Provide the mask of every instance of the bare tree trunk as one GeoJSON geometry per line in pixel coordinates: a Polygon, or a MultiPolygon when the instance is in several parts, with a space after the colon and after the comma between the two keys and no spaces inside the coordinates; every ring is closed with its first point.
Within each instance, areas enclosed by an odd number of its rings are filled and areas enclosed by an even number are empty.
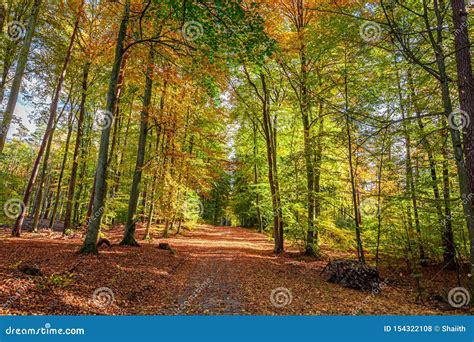
{"type": "Polygon", "coordinates": [[[355,172],[353,162],[353,154],[352,139],[350,125],[349,112],[348,83],[347,60],[347,49],[345,49],[345,60],[344,83],[344,89],[346,125],[346,131],[348,142],[348,158],[349,164],[350,178],[352,197],[354,215],[355,231],[356,235],[357,251],[358,258],[360,263],[365,263],[365,259],[363,247],[361,238],[360,219],[360,213],[358,196],[357,191],[356,173],[355,172]]]}
{"type": "Polygon", "coordinates": [[[74,196],[74,200],[72,220],[72,227],[77,227],[80,223],[80,218],[79,220],[82,194],[84,187],[84,181],[86,174],[87,169],[87,165],[85,157],[88,153],[91,141],[90,136],[91,126],[90,124],[87,128],[87,133],[85,130],[83,135],[88,136],[88,139],[82,139],[83,143],[82,144],[80,153],[82,162],[80,166],[78,189],[77,193],[74,196]]]}
{"type": "Polygon", "coordinates": [[[378,268],[379,256],[379,250],[381,234],[382,218],[381,206],[382,188],[382,177],[384,160],[385,150],[385,146],[387,135],[387,130],[385,130],[382,140],[382,144],[380,154],[380,158],[378,167],[377,178],[377,241],[376,245],[375,264],[378,268]]]}
{"type": "Polygon", "coordinates": [[[416,192],[415,179],[413,175],[413,169],[411,159],[411,141],[409,133],[409,129],[408,124],[406,120],[407,118],[406,109],[402,92],[402,87],[400,75],[397,70],[397,85],[400,109],[402,115],[403,125],[403,132],[405,140],[406,149],[405,158],[405,165],[407,181],[407,192],[409,193],[413,207],[414,214],[416,235],[416,239],[418,246],[419,257],[421,263],[425,263],[425,254],[423,245],[421,237],[421,231],[419,219],[417,196],[416,192]]]}
{"type": "Polygon", "coordinates": [[[55,199],[49,225],[49,229],[53,229],[59,203],[61,191],[61,186],[65,168],[67,162],[67,158],[69,147],[70,140],[72,132],[73,126],[74,117],[73,110],[71,110],[70,115],[68,119],[68,131],[66,139],[64,152],[57,186],[55,199]]]}
{"type": "MultiPolygon", "coordinates": [[[[83,246],[80,252],[84,254],[98,254],[96,243],[99,232],[102,215],[104,210],[106,191],[106,186],[107,166],[110,134],[111,128],[109,124],[102,131],[95,180],[95,193],[93,203],[92,215],[89,220],[87,231],[83,246]]],[[[124,45],[130,13],[130,0],[126,0],[123,17],[121,23],[117,39],[114,62],[110,78],[109,87],[107,95],[107,104],[106,109],[111,116],[113,115],[116,103],[116,90],[120,71],[120,67],[124,53],[124,45]]]]}
{"type": "Polygon", "coordinates": [[[42,210],[42,206],[44,197],[44,184],[46,177],[52,140],[54,134],[51,134],[48,140],[44,160],[42,165],[42,169],[38,184],[38,192],[36,198],[34,207],[35,209],[33,214],[32,229],[33,233],[38,231],[38,225],[42,210]]]}
{"type": "Polygon", "coordinates": [[[140,129],[139,142],[136,163],[130,195],[127,218],[124,237],[120,244],[130,246],[139,246],[134,237],[135,231],[135,216],[138,202],[140,181],[142,176],[142,171],[144,164],[146,144],[146,140],[148,128],[148,121],[152,92],[153,83],[152,79],[154,58],[153,55],[153,45],[151,44],[146,74],[146,82],[143,100],[143,107],[141,112],[140,129]]]}
{"type": "Polygon", "coordinates": [[[91,63],[88,60],[84,65],[83,71],[82,86],[82,91],[81,100],[77,125],[77,131],[74,152],[73,157],[73,161],[69,183],[66,205],[66,211],[64,220],[63,235],[71,226],[71,220],[75,188],[76,184],[77,172],[79,164],[78,161],[82,142],[83,132],[83,128],[86,110],[86,103],[88,84],[88,79],[89,71],[91,63]]]}
{"type": "Polygon", "coordinates": [[[260,208],[260,196],[258,187],[259,181],[259,173],[257,159],[258,154],[257,137],[257,129],[255,121],[253,124],[253,155],[254,161],[253,159],[254,169],[254,183],[256,191],[256,211],[258,227],[258,232],[263,232],[264,229],[263,224],[260,208]]]}
{"type": "Polygon", "coordinates": [[[445,209],[444,216],[445,214],[445,225],[442,233],[443,249],[443,258],[446,268],[451,269],[456,269],[456,252],[454,239],[452,227],[451,212],[450,203],[451,202],[450,195],[449,172],[449,161],[447,149],[443,145],[442,151],[443,157],[443,161],[442,165],[443,169],[443,194],[445,209]]]}
{"type": "Polygon", "coordinates": [[[262,83],[263,101],[262,113],[263,113],[264,130],[267,144],[267,155],[269,167],[269,180],[272,198],[274,229],[274,254],[281,254],[284,250],[283,221],[282,213],[281,202],[278,178],[277,157],[276,148],[277,146],[276,141],[276,130],[275,125],[271,118],[269,106],[269,96],[264,74],[260,74],[260,78],[262,83]]]}
{"type": "MultiPolygon", "coordinates": [[[[321,188],[320,180],[321,180],[322,155],[323,151],[323,144],[324,120],[322,113],[323,107],[320,103],[319,118],[319,129],[317,137],[316,145],[314,153],[315,154],[314,159],[314,197],[313,195],[314,203],[314,216],[316,221],[320,217],[321,209],[321,201],[319,195],[321,188]]],[[[319,232],[317,228],[317,224],[315,222],[314,239],[317,244],[319,232]]]]}

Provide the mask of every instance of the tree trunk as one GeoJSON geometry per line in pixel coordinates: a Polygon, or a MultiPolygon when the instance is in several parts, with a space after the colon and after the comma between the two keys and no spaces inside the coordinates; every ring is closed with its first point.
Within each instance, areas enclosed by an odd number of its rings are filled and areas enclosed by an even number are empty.
{"type": "MultiPolygon", "coordinates": [[[[411,141],[409,129],[407,121],[407,115],[402,92],[402,85],[399,72],[397,71],[396,75],[397,79],[397,85],[400,111],[402,116],[403,130],[406,148],[405,151],[405,166],[407,182],[407,192],[410,196],[413,207],[415,223],[416,239],[418,247],[419,257],[421,263],[425,263],[425,256],[424,249],[421,237],[421,231],[419,219],[417,194],[416,193],[415,179],[413,175],[413,169],[411,159],[411,141]]],[[[411,220],[411,213],[408,219],[411,220]]]]}
{"type": "Polygon", "coordinates": [[[450,195],[449,172],[449,167],[448,169],[449,162],[448,153],[446,147],[442,147],[443,159],[443,195],[445,207],[445,223],[444,228],[442,233],[443,249],[443,259],[446,269],[456,269],[456,252],[454,238],[452,228],[451,212],[450,203],[451,202],[450,195]]]}
{"type": "MultiPolygon", "coordinates": [[[[375,262],[376,268],[378,267],[379,257],[379,250],[381,234],[382,218],[381,206],[382,188],[382,179],[383,167],[385,151],[385,146],[387,135],[387,130],[385,130],[382,140],[382,144],[380,152],[380,158],[377,173],[377,240],[376,247],[375,262]]],[[[386,117],[390,117],[389,115],[386,117]]]]}
{"type": "Polygon", "coordinates": [[[72,109],[70,112],[70,116],[68,120],[68,131],[66,139],[64,152],[60,173],[58,178],[58,182],[56,192],[55,201],[53,207],[49,225],[49,229],[53,229],[59,203],[61,190],[61,186],[65,168],[67,161],[68,150],[73,127],[74,115],[72,109]]]}
{"type": "Polygon", "coordinates": [[[73,161],[69,183],[66,205],[66,210],[65,214],[63,230],[63,234],[69,229],[71,228],[71,220],[76,182],[78,166],[79,165],[78,160],[80,155],[80,151],[82,142],[83,132],[83,128],[86,111],[86,102],[88,86],[88,79],[89,71],[91,64],[88,60],[84,66],[83,72],[82,85],[82,91],[81,100],[77,125],[77,131],[74,152],[73,157],[73,161]]]}
{"type": "Polygon", "coordinates": [[[49,138],[47,144],[44,159],[42,166],[42,170],[38,184],[38,191],[35,202],[34,207],[35,209],[33,215],[32,228],[31,228],[33,232],[37,232],[38,225],[42,210],[42,206],[44,197],[44,188],[45,190],[44,184],[46,177],[52,140],[53,136],[53,132],[49,138]]]}
{"type": "Polygon", "coordinates": [[[260,196],[258,187],[259,181],[259,174],[257,158],[258,154],[257,135],[257,129],[256,124],[257,123],[253,122],[253,163],[254,169],[253,167],[254,175],[254,182],[256,194],[256,211],[258,227],[258,232],[263,232],[264,229],[263,224],[260,208],[260,196]]]}
{"type": "MultiPolygon", "coordinates": [[[[95,178],[95,193],[93,203],[92,215],[89,220],[88,224],[87,233],[82,247],[80,252],[84,254],[98,254],[96,243],[99,232],[102,215],[104,210],[106,191],[106,184],[107,166],[110,134],[111,128],[109,124],[102,132],[95,178]]],[[[106,110],[113,118],[116,102],[116,91],[120,69],[121,62],[124,54],[124,44],[130,13],[130,0],[126,0],[123,16],[118,34],[114,62],[111,74],[107,96],[107,103],[106,110]]]]}
{"type": "MultiPolygon", "coordinates": [[[[320,183],[321,179],[322,155],[323,151],[323,145],[324,119],[322,116],[323,107],[320,103],[319,118],[319,126],[316,144],[314,154],[315,154],[314,159],[314,194],[313,198],[314,202],[314,216],[316,221],[320,217],[321,209],[321,204],[320,195],[321,187],[320,183]]],[[[317,243],[319,237],[319,233],[317,228],[317,224],[315,222],[314,239],[317,243]]]]}
{"type": "MultiPolygon", "coordinates": [[[[456,59],[458,82],[458,89],[460,105],[460,109],[465,112],[470,120],[470,125],[463,126],[464,136],[464,145],[465,167],[466,167],[470,185],[469,194],[474,194],[474,82],[472,70],[468,29],[468,15],[466,9],[464,0],[451,0],[452,14],[454,25],[454,38],[456,54],[456,59]]],[[[470,274],[474,275],[474,218],[467,218],[472,223],[468,225],[470,238],[470,256],[471,267],[470,274]]],[[[466,205],[471,207],[470,215],[474,214],[474,202],[471,197],[467,197],[463,199],[466,201],[466,205]]],[[[471,293],[474,293],[474,276],[471,276],[471,293]]]]}
{"type": "Polygon", "coordinates": [[[262,105],[263,105],[262,109],[265,137],[266,137],[267,151],[267,156],[269,168],[268,176],[269,180],[272,198],[274,233],[274,254],[281,254],[284,250],[283,223],[281,202],[278,179],[278,175],[276,146],[276,129],[270,114],[269,103],[269,96],[264,74],[260,74],[260,78],[262,83],[263,100],[262,105]]]}
{"type": "Polygon", "coordinates": [[[354,169],[353,162],[353,156],[352,139],[350,125],[349,112],[348,83],[347,60],[347,50],[345,50],[345,60],[344,83],[344,89],[346,125],[346,131],[348,142],[348,156],[352,197],[354,217],[355,228],[357,248],[357,252],[358,258],[361,263],[365,264],[365,259],[363,247],[361,238],[360,219],[360,215],[359,202],[357,192],[356,173],[354,169]]]}
{"type": "Polygon", "coordinates": [[[133,177],[132,189],[131,189],[124,238],[120,244],[130,246],[139,246],[134,237],[136,220],[135,219],[139,195],[139,188],[142,175],[142,171],[144,164],[146,144],[146,140],[148,128],[148,120],[152,91],[153,83],[152,79],[154,58],[153,57],[153,45],[151,45],[149,55],[146,73],[146,82],[143,101],[143,107],[141,113],[140,127],[139,142],[135,169],[133,177]]]}
{"type": "MultiPolygon", "coordinates": [[[[32,40],[33,38],[42,0],[35,0],[32,9],[27,31],[20,53],[17,63],[17,65],[7,105],[0,128],[0,154],[2,153],[13,116],[19,93],[25,69],[27,62],[32,40]]],[[[23,218],[23,213],[21,213],[19,217],[23,218]]],[[[19,236],[19,229],[17,234],[15,231],[15,235],[19,236]]],[[[26,204],[29,197],[23,202],[26,204]]]]}

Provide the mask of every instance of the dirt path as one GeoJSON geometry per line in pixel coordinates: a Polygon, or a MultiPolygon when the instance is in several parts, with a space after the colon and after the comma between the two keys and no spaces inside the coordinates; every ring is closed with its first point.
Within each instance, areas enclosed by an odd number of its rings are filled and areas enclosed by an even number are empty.
{"type": "MultiPolygon", "coordinates": [[[[273,255],[271,242],[267,236],[247,229],[209,226],[203,225],[180,236],[141,242],[141,248],[130,248],[115,246],[110,249],[102,247],[100,255],[83,257],[75,254],[81,244],[82,236],[66,239],[56,234],[41,234],[25,233],[22,239],[9,238],[6,231],[0,234],[0,314],[164,314],[168,315],[203,314],[265,314],[276,315],[299,314],[444,314],[467,313],[463,311],[442,311],[429,304],[415,304],[416,292],[407,281],[395,281],[384,289],[381,295],[372,295],[325,282],[319,274],[328,261],[302,258],[295,253],[286,253],[280,256],[273,255]],[[26,276],[16,269],[20,262],[39,266],[43,272],[43,277],[26,276]],[[167,242],[176,250],[175,254],[157,248],[158,242],[167,242]]],[[[121,230],[117,228],[105,233],[114,244],[120,240],[121,230]]],[[[137,236],[143,236],[140,229],[137,236]]]]}

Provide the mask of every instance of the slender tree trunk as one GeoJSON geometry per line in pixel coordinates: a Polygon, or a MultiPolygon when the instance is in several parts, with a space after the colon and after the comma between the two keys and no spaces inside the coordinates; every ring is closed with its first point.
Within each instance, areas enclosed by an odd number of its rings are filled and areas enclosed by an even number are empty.
{"type": "Polygon", "coordinates": [[[122,173],[122,169],[125,158],[124,159],[124,154],[127,149],[128,143],[129,132],[131,119],[134,106],[134,98],[132,97],[130,105],[130,109],[127,121],[124,139],[124,141],[119,153],[118,152],[117,171],[115,175],[115,187],[113,193],[118,193],[120,188],[120,182],[122,173]]]}
{"type": "Polygon", "coordinates": [[[73,128],[74,115],[72,109],[70,112],[70,116],[68,120],[68,131],[65,144],[65,148],[61,165],[61,168],[59,176],[58,181],[56,192],[55,201],[53,207],[49,225],[49,229],[53,229],[59,203],[61,191],[61,186],[65,168],[67,161],[67,157],[69,149],[69,145],[72,132],[73,128]]]}
{"type": "MultiPolygon", "coordinates": [[[[107,166],[110,134],[111,128],[109,126],[102,130],[95,180],[95,193],[93,203],[92,215],[89,220],[87,231],[83,246],[80,252],[84,254],[97,254],[98,252],[96,244],[105,203],[107,166]]],[[[109,87],[107,95],[107,104],[106,109],[110,115],[114,113],[116,102],[116,90],[120,71],[120,67],[124,52],[124,45],[130,13],[130,0],[127,0],[124,7],[124,12],[119,31],[116,46],[114,63],[110,78],[109,87]]]]}
{"type": "MultiPolygon", "coordinates": [[[[300,108],[303,127],[303,135],[304,151],[306,171],[307,199],[307,226],[306,249],[305,254],[311,256],[316,256],[317,241],[315,245],[314,232],[314,217],[315,213],[314,204],[314,183],[313,146],[312,142],[310,121],[309,114],[309,99],[307,81],[308,67],[306,57],[306,49],[303,41],[301,42],[300,53],[301,74],[300,91],[300,108]]],[[[303,22],[303,16],[302,1],[300,1],[301,10],[299,11],[300,21],[303,22]]]]}
{"type": "Polygon", "coordinates": [[[86,104],[88,85],[88,77],[91,64],[88,60],[84,65],[83,71],[82,86],[82,91],[81,100],[77,125],[77,131],[75,144],[73,157],[73,161],[69,183],[67,198],[66,203],[66,209],[64,221],[63,234],[69,229],[71,228],[71,220],[75,188],[76,184],[77,172],[79,164],[78,160],[80,155],[80,151],[82,142],[83,132],[83,128],[86,111],[86,104]]]}
{"type": "Polygon", "coordinates": [[[148,119],[150,107],[153,83],[152,79],[154,58],[153,57],[153,45],[151,45],[150,49],[146,75],[146,82],[143,101],[143,107],[141,113],[139,143],[138,147],[136,163],[130,195],[127,218],[124,237],[120,244],[130,246],[139,246],[134,237],[136,224],[135,217],[139,195],[139,188],[142,175],[142,171],[144,164],[146,144],[146,140],[148,128],[148,119]]]}
{"type": "Polygon", "coordinates": [[[86,127],[88,132],[84,131],[84,136],[88,136],[87,140],[83,138],[82,140],[83,142],[81,147],[81,151],[80,153],[82,162],[80,167],[78,187],[77,193],[74,196],[74,202],[72,220],[72,227],[77,227],[80,223],[80,218],[79,220],[82,194],[84,187],[84,180],[86,175],[87,169],[87,165],[85,157],[88,153],[91,141],[90,136],[91,127],[86,127]]]}
{"type": "Polygon", "coordinates": [[[359,202],[357,192],[356,171],[355,173],[353,162],[353,153],[352,138],[350,126],[349,109],[348,79],[347,64],[347,50],[345,50],[345,60],[344,83],[344,87],[346,126],[346,131],[348,142],[348,158],[349,164],[350,178],[352,197],[354,215],[355,231],[356,235],[357,251],[358,258],[360,263],[365,263],[365,259],[361,236],[360,221],[360,217],[359,202]]]}
{"type": "MultiPolygon", "coordinates": [[[[39,14],[42,0],[35,0],[33,4],[27,31],[19,56],[10,94],[6,109],[4,113],[0,128],[0,154],[2,153],[13,116],[19,93],[25,69],[27,62],[32,40],[34,35],[35,29],[39,14]]],[[[17,234],[15,231],[15,235],[19,236],[19,229],[17,234]]],[[[24,217],[22,212],[19,217],[24,217]]],[[[28,201],[24,201],[25,205],[28,201]]]]}
{"type": "Polygon", "coordinates": [[[44,184],[46,177],[52,140],[54,134],[51,134],[48,140],[45,153],[44,160],[42,165],[42,169],[38,184],[38,190],[34,206],[35,210],[34,209],[32,224],[32,229],[33,233],[38,231],[38,225],[42,210],[42,205],[44,197],[44,184]]]}
{"type": "MultiPolygon", "coordinates": [[[[402,115],[403,125],[403,132],[405,140],[406,149],[405,158],[405,165],[407,181],[407,192],[409,193],[413,207],[414,214],[416,235],[416,239],[418,247],[420,262],[423,263],[425,262],[425,254],[423,245],[421,237],[421,231],[419,219],[417,194],[416,193],[415,179],[413,175],[413,169],[411,159],[411,142],[409,129],[407,119],[406,109],[402,92],[402,87],[400,75],[397,70],[397,85],[400,109],[402,115]]],[[[408,218],[411,219],[411,216],[408,218]]]]}
{"type": "Polygon", "coordinates": [[[443,259],[445,264],[445,268],[450,269],[456,269],[456,252],[453,233],[452,227],[451,212],[450,204],[451,200],[450,195],[449,172],[449,162],[448,153],[446,147],[443,147],[442,151],[443,155],[443,161],[442,165],[443,169],[443,194],[445,209],[444,216],[445,214],[445,224],[442,235],[443,247],[443,259]]]}
{"type": "Polygon", "coordinates": [[[377,241],[376,245],[375,264],[378,268],[379,256],[379,251],[381,234],[382,218],[381,206],[382,188],[382,178],[384,159],[386,139],[387,137],[387,130],[385,130],[382,140],[382,144],[380,152],[380,158],[378,167],[377,178],[377,241]]]}
{"type": "Polygon", "coordinates": [[[151,238],[150,235],[150,229],[153,218],[153,216],[155,205],[155,198],[156,186],[157,174],[158,168],[156,168],[153,178],[152,184],[150,204],[147,218],[147,222],[144,237],[143,235],[143,240],[147,240],[151,238]]]}
{"type": "Polygon", "coordinates": [[[258,232],[263,232],[264,229],[262,219],[260,207],[260,196],[258,187],[259,181],[259,174],[257,158],[258,156],[257,133],[257,129],[255,121],[253,124],[253,163],[254,169],[253,167],[254,175],[254,182],[256,194],[256,211],[258,227],[258,232]]]}
{"type": "Polygon", "coordinates": [[[274,229],[274,254],[281,254],[284,250],[283,221],[282,213],[281,202],[278,178],[277,157],[276,149],[277,145],[276,129],[270,114],[269,103],[269,96],[264,74],[260,74],[260,78],[262,83],[263,100],[262,104],[264,128],[267,146],[267,156],[269,167],[269,180],[272,198],[274,229]]]}
{"type": "Polygon", "coordinates": [[[281,200],[278,177],[278,173],[277,154],[276,150],[277,146],[277,133],[275,123],[272,119],[269,106],[270,102],[269,95],[269,90],[266,83],[265,75],[261,72],[259,76],[262,88],[261,93],[251,78],[244,64],[244,71],[249,84],[252,86],[262,105],[262,126],[265,138],[266,146],[268,169],[268,178],[272,200],[273,220],[274,254],[281,254],[284,250],[283,214],[282,216],[281,200]]]}
{"type": "MultiPolygon", "coordinates": [[[[321,204],[320,195],[321,187],[320,183],[321,177],[322,159],[323,149],[323,144],[324,120],[322,116],[323,107],[320,103],[319,118],[319,129],[316,143],[314,161],[314,197],[313,195],[314,203],[314,216],[316,221],[320,217],[321,209],[321,204]]],[[[317,244],[319,233],[317,228],[317,224],[315,222],[314,239],[317,244]]]]}

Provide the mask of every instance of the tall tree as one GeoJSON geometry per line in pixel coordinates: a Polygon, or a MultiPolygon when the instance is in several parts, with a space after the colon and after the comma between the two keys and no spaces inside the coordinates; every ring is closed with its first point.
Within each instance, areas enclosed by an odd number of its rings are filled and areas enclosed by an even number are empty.
{"type": "Polygon", "coordinates": [[[69,183],[66,204],[66,209],[64,221],[63,232],[65,232],[71,228],[71,224],[72,216],[74,195],[76,184],[77,172],[79,164],[78,160],[80,155],[80,151],[83,137],[85,114],[86,116],[86,103],[88,87],[89,69],[90,71],[91,61],[86,61],[83,68],[82,86],[81,103],[80,101],[79,116],[77,122],[77,130],[74,150],[73,155],[73,161],[69,183]]]}
{"type": "Polygon", "coordinates": [[[150,106],[152,94],[153,82],[152,78],[154,58],[153,44],[150,44],[150,50],[147,63],[145,89],[143,99],[143,107],[141,112],[140,123],[139,143],[137,153],[137,157],[133,179],[132,188],[130,194],[129,204],[124,236],[124,237],[120,245],[139,246],[134,237],[136,220],[135,217],[139,195],[139,187],[142,176],[142,171],[144,164],[146,144],[150,106]]]}
{"type": "MultiPolygon", "coordinates": [[[[96,244],[98,236],[105,203],[106,191],[107,164],[108,160],[111,125],[106,125],[106,127],[102,130],[94,184],[95,190],[91,215],[88,222],[87,233],[82,247],[80,252],[84,254],[97,254],[98,252],[96,244]]],[[[121,63],[125,52],[124,45],[126,37],[128,24],[130,17],[130,0],[127,0],[124,6],[124,10],[117,38],[115,52],[115,56],[109,83],[107,95],[106,114],[112,116],[108,119],[112,120],[116,105],[116,91],[119,78],[121,63]]]]}

